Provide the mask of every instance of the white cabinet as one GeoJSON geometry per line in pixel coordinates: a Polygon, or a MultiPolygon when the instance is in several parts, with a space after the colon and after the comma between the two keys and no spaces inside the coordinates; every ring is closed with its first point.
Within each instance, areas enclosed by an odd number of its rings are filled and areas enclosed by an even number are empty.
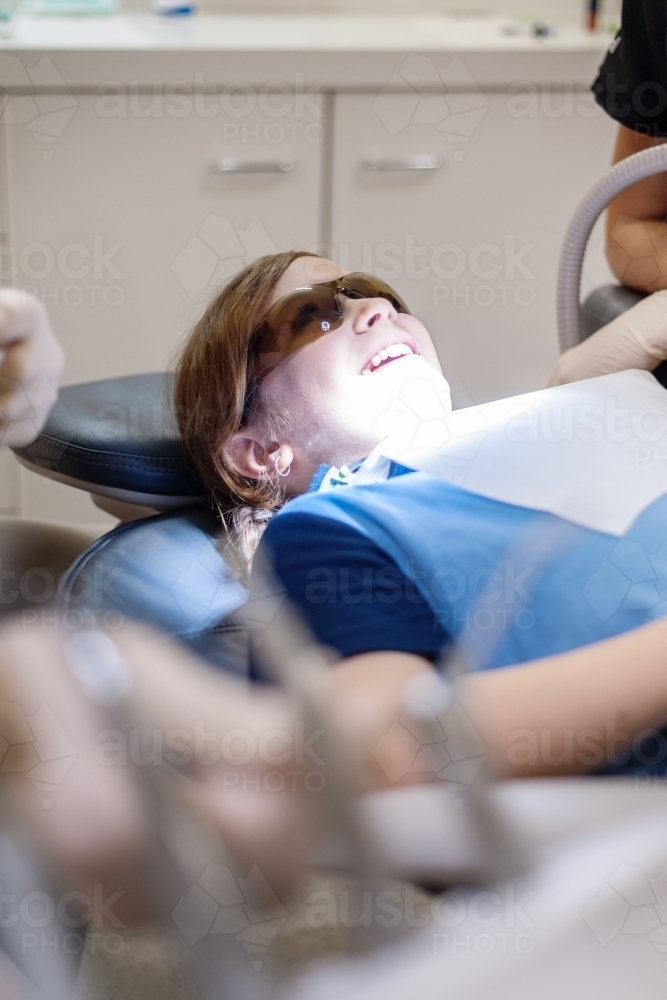
{"type": "Polygon", "coordinates": [[[453,384],[455,403],[478,402],[536,388],[545,380],[556,359],[555,284],[559,250],[566,226],[578,200],[609,164],[615,127],[584,93],[570,89],[561,93],[531,85],[510,93],[462,93],[418,98],[413,94],[340,94],[335,98],[333,194],[331,238],[333,252],[345,267],[371,270],[395,285],[432,334],[445,372],[453,384]],[[442,165],[435,169],[416,169],[430,166],[425,156],[442,165]]]}
{"type": "MultiPolygon", "coordinates": [[[[263,101],[254,91],[188,94],[174,89],[141,94],[129,87],[106,87],[99,93],[40,96],[41,117],[17,101],[4,119],[8,200],[0,265],[1,279],[32,290],[45,301],[67,355],[65,383],[163,369],[217,286],[245,259],[278,249],[331,247],[331,253],[345,268],[370,270],[394,284],[431,331],[458,405],[529,390],[542,384],[556,358],[555,281],[560,244],[575,203],[609,163],[615,127],[580,88],[535,85],[485,92],[458,82],[457,93],[340,93],[294,100],[279,89],[263,101]]],[[[21,471],[21,510],[26,515],[72,521],[104,521],[85,494],[21,471]]],[[[0,504],[16,503],[15,483],[0,496],[0,504]]],[[[597,253],[596,284],[607,275],[597,253]]]]}
{"type": "MultiPolygon", "coordinates": [[[[2,260],[3,279],[32,290],[44,300],[67,355],[65,384],[165,368],[178,342],[200,313],[215,287],[245,258],[281,249],[316,244],[320,235],[320,185],[323,130],[318,97],[278,117],[244,107],[244,95],[145,95],[121,88],[109,88],[106,94],[76,94],[59,135],[50,137],[19,123],[6,126],[9,203],[9,223],[2,260]],[[258,165],[269,169],[254,173],[258,165]]],[[[105,520],[84,495],[22,471],[24,514],[67,520],[105,520]]]]}
{"type": "Polygon", "coordinates": [[[291,132],[285,119],[277,119],[278,129],[271,131],[262,112],[237,118],[224,112],[219,94],[188,97],[183,107],[163,95],[78,95],[71,119],[53,144],[40,143],[27,127],[11,126],[7,129],[9,188],[9,247],[5,247],[4,272],[17,286],[33,288],[46,302],[57,334],[67,351],[66,383],[163,368],[176,344],[209,299],[216,283],[243,257],[316,242],[319,236],[321,125],[307,109],[291,132]],[[294,163],[292,170],[261,173],[218,171],[220,160],[242,169],[259,164],[294,163]]]}

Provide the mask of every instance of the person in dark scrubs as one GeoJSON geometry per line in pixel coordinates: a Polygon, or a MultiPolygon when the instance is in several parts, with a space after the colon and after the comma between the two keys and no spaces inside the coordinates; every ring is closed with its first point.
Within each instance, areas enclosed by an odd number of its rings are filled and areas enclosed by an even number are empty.
{"type": "MultiPolygon", "coordinates": [[[[613,160],[614,164],[637,152],[667,141],[667,3],[654,0],[623,0],[621,28],[612,43],[592,88],[598,103],[619,125],[613,160]]],[[[617,197],[609,207],[607,218],[607,257],[612,270],[621,283],[641,291],[652,292],[667,288],[667,173],[662,173],[637,183],[617,197]]]]}

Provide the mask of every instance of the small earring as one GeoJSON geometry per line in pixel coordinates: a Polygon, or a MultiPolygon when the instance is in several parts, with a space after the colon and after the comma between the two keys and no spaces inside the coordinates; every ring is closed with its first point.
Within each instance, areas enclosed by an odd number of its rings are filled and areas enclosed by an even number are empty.
{"type": "Polygon", "coordinates": [[[275,471],[277,475],[284,478],[288,476],[291,470],[291,462],[285,470],[286,471],[281,471],[279,467],[279,460],[277,456],[274,461],[274,465],[275,471]]]}

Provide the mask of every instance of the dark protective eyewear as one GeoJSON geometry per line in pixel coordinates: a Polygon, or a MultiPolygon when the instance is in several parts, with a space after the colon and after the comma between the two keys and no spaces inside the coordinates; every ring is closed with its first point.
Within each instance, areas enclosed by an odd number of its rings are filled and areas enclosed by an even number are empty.
{"type": "Polygon", "coordinates": [[[340,327],[343,321],[343,312],[339,295],[354,299],[383,298],[390,302],[398,313],[409,314],[409,309],[397,293],[388,285],[374,276],[361,272],[354,272],[337,279],[293,290],[282,297],[270,308],[251,336],[250,351],[254,364],[252,380],[255,386],[286,358],[328,333],[340,327]]]}

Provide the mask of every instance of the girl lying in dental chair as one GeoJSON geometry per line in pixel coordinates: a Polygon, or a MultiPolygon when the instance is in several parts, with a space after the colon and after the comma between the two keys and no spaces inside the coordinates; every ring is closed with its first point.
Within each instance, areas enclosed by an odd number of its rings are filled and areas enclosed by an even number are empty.
{"type": "MultiPolygon", "coordinates": [[[[178,374],[176,400],[185,443],[201,474],[234,528],[240,550],[249,558],[267,524],[263,545],[283,586],[319,640],[344,659],[335,671],[336,681],[360,718],[372,705],[381,729],[395,708],[405,680],[429,669],[453,638],[459,640],[475,670],[541,662],[471,677],[486,733],[503,746],[495,763],[500,772],[538,773],[554,766],[527,753],[523,766],[507,759],[507,737],[519,728],[557,731],[590,727],[600,734],[617,727],[611,740],[591,738],[595,745],[562,763],[565,770],[593,770],[612,757],[614,770],[667,770],[667,737],[651,730],[667,722],[667,703],[651,696],[640,711],[641,670],[601,646],[563,654],[629,632],[608,650],[647,642],[657,655],[664,642],[656,624],[635,635],[630,632],[667,613],[667,478],[634,507],[631,520],[611,533],[602,514],[579,518],[577,512],[593,487],[608,494],[640,474],[614,466],[615,452],[602,461],[602,443],[589,444],[584,474],[564,485],[553,472],[553,500],[502,502],[502,492],[464,489],[409,462],[377,462],[381,439],[396,437],[415,416],[404,402],[406,385],[412,384],[447,417],[449,394],[429,333],[393,289],[369,274],[346,274],[331,261],[297,252],[262,258],[235,277],[211,304],[185,347],[178,374]]],[[[551,384],[629,367],[651,369],[665,357],[666,298],[656,295],[561,359],[551,384]]],[[[521,496],[523,474],[528,497],[536,473],[529,461],[514,484],[521,496]]],[[[635,376],[647,381],[627,391],[665,395],[649,376],[635,376]]],[[[602,496],[605,506],[622,506],[621,498],[602,496]]]]}

